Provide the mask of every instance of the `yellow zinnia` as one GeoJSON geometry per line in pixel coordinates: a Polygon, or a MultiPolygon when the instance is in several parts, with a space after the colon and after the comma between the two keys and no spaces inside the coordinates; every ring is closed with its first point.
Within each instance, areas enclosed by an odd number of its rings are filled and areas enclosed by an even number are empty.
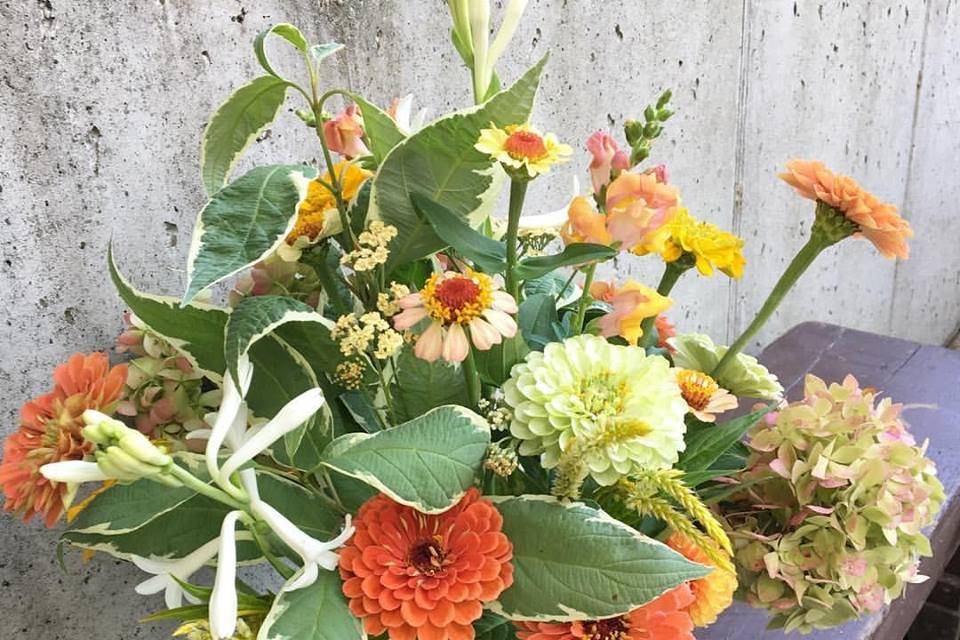
{"type": "MultiPolygon", "coordinates": [[[[686,610],[695,625],[703,627],[715,622],[719,614],[732,604],[733,595],[737,588],[737,577],[729,571],[719,568],[715,568],[711,573],[702,578],[694,580],[689,583],[695,599],[693,603],[686,610]]],[[[691,561],[708,566],[717,567],[703,549],[687,537],[675,532],[667,540],[666,544],[691,561]]]]}
{"type": "Polygon", "coordinates": [[[659,253],[664,260],[669,263],[677,260],[687,253],[695,258],[695,264],[699,272],[706,276],[712,275],[714,269],[718,269],[730,277],[741,278],[745,261],[742,252],[743,240],[711,223],[695,219],[686,208],[678,207],[668,222],[655,233],[649,241],[638,246],[633,251],[638,255],[644,255],[648,253],[659,253]]]}
{"type": "MultiPolygon", "coordinates": [[[[335,196],[323,183],[330,184],[330,175],[327,171],[320,180],[311,180],[308,185],[306,199],[301,203],[294,228],[287,238],[287,242],[292,245],[300,238],[312,241],[338,233],[342,230],[342,225],[337,207],[335,196]]],[[[362,185],[373,174],[351,163],[341,161],[333,166],[339,180],[344,201],[350,202],[355,199],[362,185]]]]}
{"type": "Polygon", "coordinates": [[[477,150],[488,155],[505,166],[511,172],[515,171],[525,178],[533,178],[548,171],[553,164],[566,161],[573,151],[569,145],[559,143],[552,133],[542,134],[529,124],[508,125],[503,130],[491,123],[491,128],[481,130],[480,136],[475,146],[477,150]]]}

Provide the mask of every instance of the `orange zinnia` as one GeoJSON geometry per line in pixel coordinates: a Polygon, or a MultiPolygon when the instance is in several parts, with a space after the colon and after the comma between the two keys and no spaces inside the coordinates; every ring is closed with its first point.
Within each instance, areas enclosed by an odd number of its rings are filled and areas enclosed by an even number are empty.
{"type": "MultiPolygon", "coordinates": [[[[685,609],[696,626],[706,626],[716,621],[718,615],[732,604],[734,594],[738,585],[736,576],[729,571],[719,568],[715,568],[711,573],[700,579],[689,582],[694,599],[685,609]]],[[[667,545],[680,553],[691,561],[708,566],[716,567],[716,565],[702,548],[680,533],[673,533],[667,541],[667,545]]]]}
{"type": "Polygon", "coordinates": [[[110,368],[106,354],[95,353],[90,355],[76,354],[55,369],[53,376],[55,385],[52,391],[28,402],[21,408],[21,428],[6,439],[0,472],[0,481],[5,497],[4,510],[22,514],[24,522],[41,513],[47,527],[53,527],[72,498],[69,485],[48,480],[40,474],[40,467],[49,463],[71,460],[82,460],[93,446],[82,437],[82,413],[88,409],[95,409],[108,414],[112,413],[120,396],[127,374],[126,364],[110,368]]]}
{"type": "Polygon", "coordinates": [[[913,236],[909,223],[898,214],[896,206],[881,201],[875,196],[861,187],[853,178],[834,173],[821,162],[795,159],[787,163],[787,171],[778,175],[802,196],[811,200],[822,202],[837,210],[858,227],[858,232],[871,241],[885,257],[906,259],[909,255],[907,239],[913,236]]]}
{"type": "Polygon", "coordinates": [[[373,636],[388,633],[390,640],[470,640],[474,638],[473,622],[482,616],[483,603],[495,600],[513,582],[512,545],[501,531],[503,517],[489,501],[482,499],[478,490],[472,487],[458,504],[441,514],[429,515],[395,502],[382,494],[367,501],[360,509],[354,522],[356,533],[340,554],[340,572],[351,611],[363,620],[366,631],[373,636]]]}
{"type": "Polygon", "coordinates": [[[695,626],[685,610],[695,600],[688,584],[683,584],[665,593],[651,602],[621,616],[599,620],[566,622],[515,622],[518,640],[695,640],[691,632],[695,626]]]}

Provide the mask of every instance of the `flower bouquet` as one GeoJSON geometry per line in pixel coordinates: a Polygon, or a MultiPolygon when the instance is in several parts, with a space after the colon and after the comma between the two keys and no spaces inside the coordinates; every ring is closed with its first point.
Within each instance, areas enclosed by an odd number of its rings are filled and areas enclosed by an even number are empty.
{"type": "Polygon", "coordinates": [[[885,256],[906,258],[909,227],[893,208],[817,162],[791,161],[782,179],[816,204],[813,231],[746,332],[729,348],[699,334],[678,334],[666,317],[673,285],[684,275],[741,277],[743,240],[691,215],[664,167],[646,164],[672,113],[669,90],[623,126],[623,141],[601,130],[588,138],[590,188],[561,211],[524,214],[526,188],[572,155],[571,147],[530,124],[545,57],[507,87],[495,71],[526,4],[511,0],[492,40],[488,0],[449,0],[454,45],[469,72],[476,105],[426,123],[407,96],[382,109],[359,94],[323,85],[324,64],[342,45],[312,45],[293,24],[277,24],[258,35],[253,46],[263,74],[236,90],[212,115],[202,139],[202,181],[209,197],[194,227],[184,296],[175,300],[138,291],[108,254],[109,275],[129,311],[116,349],[127,361],[111,366],[105,353],[77,354],[54,371],[54,389],[24,404],[20,427],[6,442],[0,474],[6,510],[53,525],[65,519],[64,544],[130,561],[149,576],[135,588],[141,595],[164,593],[166,608],[150,618],[179,620],[177,634],[189,638],[459,640],[682,639],[714,621],[735,595],[739,563],[743,596],[799,629],[840,622],[899,594],[929,546],[922,534],[942,498],[930,465],[886,402],[874,409],[871,392],[810,382],[807,401],[772,413],[783,393],[775,376],[742,349],[817,255],[848,236],[866,236],[885,256]],[[243,152],[290,99],[300,101],[299,119],[316,134],[320,166],[280,163],[233,174],[243,152]],[[601,279],[607,261],[628,254],[663,263],[658,286],[601,279]],[[277,72],[267,55],[267,43],[291,47],[302,57],[305,83],[277,72]],[[237,566],[263,564],[275,578],[246,583],[237,566]],[[226,307],[213,303],[212,286],[232,282],[226,307]],[[745,416],[731,413],[748,398],[766,402],[745,416]]]}

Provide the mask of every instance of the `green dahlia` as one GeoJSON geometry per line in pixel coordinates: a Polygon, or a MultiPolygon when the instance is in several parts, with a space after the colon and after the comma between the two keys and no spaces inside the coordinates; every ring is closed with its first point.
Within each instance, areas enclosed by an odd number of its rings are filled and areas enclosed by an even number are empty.
{"type": "Polygon", "coordinates": [[[669,468],[676,462],[684,444],[686,406],[666,359],[659,356],[646,356],[642,348],[609,344],[603,337],[584,335],[547,345],[544,352],[532,352],[524,362],[516,365],[504,386],[505,400],[512,410],[511,434],[521,440],[520,455],[539,455],[545,469],[576,464],[584,479],[588,474],[602,485],[608,485],[635,470],[669,468]]]}
{"type": "MultiPolygon", "coordinates": [[[[782,398],[783,389],[775,375],[770,372],[754,357],[740,352],[735,359],[727,366],[716,380],[719,385],[734,395],[772,400],[782,398]]],[[[716,345],[709,336],[702,334],[684,334],[670,338],[667,343],[674,349],[673,360],[676,367],[698,371],[710,374],[727,352],[728,347],[716,345]]]]}

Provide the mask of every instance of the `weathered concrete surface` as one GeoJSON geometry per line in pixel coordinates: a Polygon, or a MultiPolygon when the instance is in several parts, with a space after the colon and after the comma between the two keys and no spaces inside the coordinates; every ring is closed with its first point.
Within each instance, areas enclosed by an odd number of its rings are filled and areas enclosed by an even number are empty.
{"type": "MultiPolygon", "coordinates": [[[[775,319],[761,341],[804,319],[822,319],[937,344],[955,331],[960,307],[958,234],[954,226],[958,185],[953,168],[958,135],[957,3],[801,1],[696,2],[535,0],[500,72],[509,81],[548,50],[552,52],[536,120],[579,148],[589,132],[635,114],[665,87],[674,87],[678,115],[670,121],[654,158],[667,162],[690,210],[747,237],[747,275],[734,289],[723,275],[704,280],[689,275],[677,288],[675,319],[682,329],[708,331],[720,340],[732,338],[750,319],[807,227],[813,212],[774,177],[791,156],[814,156],[858,177],[879,195],[904,206],[918,232],[912,260],[897,269],[860,241],[833,248],[775,319]]],[[[46,389],[51,368],[71,352],[106,348],[119,330],[121,308],[103,271],[105,246],[112,236],[123,270],[143,289],[179,293],[190,229],[203,198],[197,170],[198,134],[214,105],[257,71],[249,45],[256,31],[271,22],[294,21],[316,40],[337,39],[349,48],[325,69],[325,83],[357,89],[380,103],[412,91],[435,115],[470,102],[467,78],[447,41],[447,20],[439,0],[266,0],[256,1],[119,0],[109,3],[75,0],[0,0],[0,296],[7,310],[0,331],[0,436],[15,428],[20,402],[46,389]]],[[[53,557],[54,536],[5,518],[0,521],[0,581],[7,603],[0,639],[52,640],[82,637],[161,638],[164,626],[138,627],[134,621],[163,603],[132,594],[139,572],[100,558],[83,570],[76,554],[68,555],[69,574],[60,574],[53,557]]],[[[288,112],[247,161],[315,161],[316,145],[288,112]]],[[[571,175],[587,184],[582,150],[574,163],[532,188],[532,209],[556,209],[568,197],[571,175]]],[[[660,274],[654,262],[628,259],[618,268],[652,284],[660,274]]],[[[296,61],[275,46],[277,65],[291,70],[296,61]]]]}

